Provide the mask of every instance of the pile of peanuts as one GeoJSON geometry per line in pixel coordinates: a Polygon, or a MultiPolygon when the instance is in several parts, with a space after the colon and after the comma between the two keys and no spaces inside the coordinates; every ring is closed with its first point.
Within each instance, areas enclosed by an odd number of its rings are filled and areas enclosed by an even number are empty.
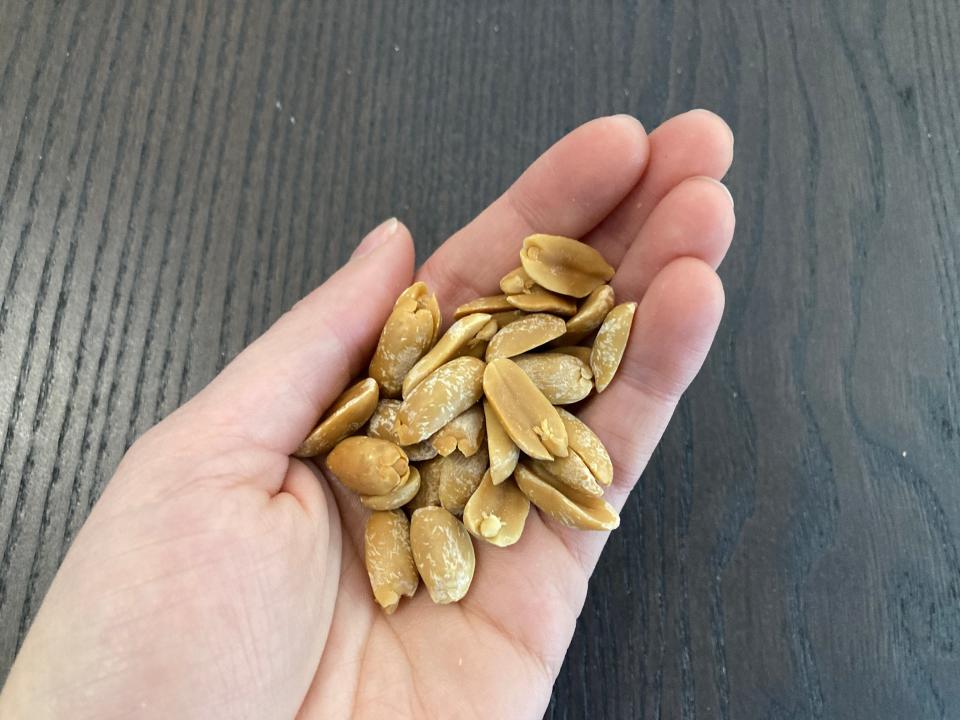
{"type": "Polygon", "coordinates": [[[559,406],[575,404],[608,387],[625,351],[637,303],[617,304],[609,281],[615,271],[595,249],[575,239],[538,233],[523,240],[519,266],[501,279],[499,295],[474,299],[456,309],[453,324],[441,335],[442,318],[436,298],[423,283],[415,283],[401,294],[384,326],[366,378],[349,387],[333,404],[295,453],[299,458],[326,455],[326,468],[372,512],[366,522],[364,556],[374,598],[387,614],[394,612],[403,596],[413,596],[421,579],[435,604],[460,601],[468,591],[476,568],[473,538],[505,548],[521,538],[531,503],[546,515],[572,528],[607,531],[620,525],[617,511],[601,497],[614,478],[611,458],[596,434],[573,414],[559,406]]]}

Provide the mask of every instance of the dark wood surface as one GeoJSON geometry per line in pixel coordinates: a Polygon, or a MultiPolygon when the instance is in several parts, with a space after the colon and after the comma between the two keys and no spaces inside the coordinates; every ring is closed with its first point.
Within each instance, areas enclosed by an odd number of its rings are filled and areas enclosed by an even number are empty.
{"type": "Polygon", "coordinates": [[[683,403],[601,563],[548,715],[558,718],[960,718],[960,239],[960,8],[954,0],[650,0],[646,2],[357,2],[14,1],[0,1],[0,379],[0,678],[5,672],[72,538],[131,440],[205,384],[229,358],[342,262],[364,229],[395,213],[410,225],[423,256],[492,199],[551,141],[593,115],[635,113],[649,128],[692,105],[720,111],[737,133],[737,159],[728,179],[739,209],[735,244],[722,270],[729,304],[715,350],[683,403]]]}

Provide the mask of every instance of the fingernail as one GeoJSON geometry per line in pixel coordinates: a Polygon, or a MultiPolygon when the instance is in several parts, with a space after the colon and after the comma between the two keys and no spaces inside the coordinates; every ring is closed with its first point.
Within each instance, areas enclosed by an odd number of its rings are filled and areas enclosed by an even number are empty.
{"type": "Polygon", "coordinates": [[[729,197],[731,205],[734,205],[734,199],[730,190],[724,183],[714,178],[706,176],[700,176],[699,180],[700,179],[708,182],[722,189],[726,194],[729,197]]]}
{"type": "Polygon", "coordinates": [[[399,225],[399,220],[395,217],[391,217],[379,225],[364,237],[351,256],[351,260],[361,258],[368,255],[381,246],[393,237],[399,225]]]}
{"type": "Polygon", "coordinates": [[[733,132],[728,123],[720,116],[716,113],[710,110],[702,108],[696,108],[690,112],[697,113],[701,113],[709,116],[714,119],[719,120],[722,124],[730,140],[731,146],[733,146],[735,142],[735,137],[733,132]]]}

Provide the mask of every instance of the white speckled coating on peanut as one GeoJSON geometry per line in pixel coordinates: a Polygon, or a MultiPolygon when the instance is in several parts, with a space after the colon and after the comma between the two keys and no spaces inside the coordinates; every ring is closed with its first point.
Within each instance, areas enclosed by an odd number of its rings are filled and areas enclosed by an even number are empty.
{"type": "Polygon", "coordinates": [[[628,302],[616,306],[607,314],[593,343],[590,362],[598,393],[603,391],[612,380],[618,368],[624,353],[629,337],[633,320],[637,306],[636,302],[628,302]]]}
{"type": "Polygon", "coordinates": [[[612,530],[619,526],[619,516],[614,508],[601,498],[577,497],[576,501],[564,493],[561,488],[550,483],[549,478],[539,476],[524,463],[520,461],[514,474],[518,486],[531,502],[542,511],[567,526],[585,530],[612,530]]]}
{"type": "Polygon", "coordinates": [[[458,451],[438,460],[438,467],[440,475],[439,496],[440,505],[453,514],[460,515],[463,511],[465,505],[480,483],[484,474],[489,469],[488,454],[484,447],[468,458],[458,451]]]}
{"type": "Polygon", "coordinates": [[[395,611],[402,596],[413,596],[419,584],[418,572],[413,557],[410,538],[410,526],[406,516],[401,510],[373,512],[368,519],[364,535],[364,557],[368,575],[375,599],[388,615],[395,611]]]}
{"type": "MultiPolygon", "coordinates": [[[[397,413],[402,404],[400,400],[386,399],[379,402],[376,409],[370,418],[367,427],[367,435],[374,438],[388,440],[400,445],[399,439],[394,431],[397,413]]],[[[436,456],[437,452],[428,439],[418,443],[402,446],[410,461],[420,461],[427,460],[436,456]]]]}
{"type": "Polygon", "coordinates": [[[375,352],[369,367],[369,375],[379,383],[383,397],[395,398],[400,396],[403,379],[416,362],[427,352],[437,339],[441,318],[439,307],[435,297],[422,282],[416,282],[400,295],[383,329],[375,352]]]}
{"type": "Polygon", "coordinates": [[[458,601],[466,595],[473,578],[475,567],[475,554],[470,535],[459,520],[443,508],[430,506],[418,509],[412,514],[410,536],[414,561],[433,601],[439,605],[458,601]]]}
{"type": "Polygon", "coordinates": [[[593,374],[589,366],[571,354],[547,352],[549,353],[530,353],[514,357],[513,361],[522,369],[550,402],[555,405],[575,403],[587,397],[593,389],[593,374]]]}
{"type": "Polygon", "coordinates": [[[458,356],[463,348],[480,333],[491,320],[491,315],[483,313],[475,313],[457,320],[428,352],[414,364],[403,380],[402,387],[402,394],[404,398],[408,397],[413,388],[441,366],[458,356]]]}
{"type": "Polygon", "coordinates": [[[556,408],[567,431],[569,448],[571,452],[575,452],[583,461],[599,484],[604,487],[611,485],[613,478],[613,465],[608,452],[598,436],[583,422],[571,413],[561,408],[556,408]]]}
{"type": "Polygon", "coordinates": [[[453,419],[433,435],[430,441],[440,455],[447,456],[457,450],[468,457],[479,451],[485,440],[484,414],[481,404],[477,403],[453,419]]]}
{"type": "Polygon", "coordinates": [[[485,360],[489,361],[499,358],[510,357],[521,354],[540,346],[562,335],[565,331],[565,323],[561,318],[545,313],[535,313],[515,321],[500,329],[488,343],[485,360]]]}
{"type": "Polygon", "coordinates": [[[402,445],[412,444],[427,439],[451,420],[477,402],[482,395],[483,361],[472,357],[459,357],[443,365],[418,384],[404,400],[398,412],[394,429],[402,445]]]}

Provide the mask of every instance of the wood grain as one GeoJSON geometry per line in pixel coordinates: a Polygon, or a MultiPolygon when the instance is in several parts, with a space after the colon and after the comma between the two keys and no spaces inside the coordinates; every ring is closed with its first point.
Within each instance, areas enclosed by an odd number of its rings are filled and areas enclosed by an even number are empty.
{"type": "Polygon", "coordinates": [[[547,716],[551,718],[948,718],[960,716],[960,427],[960,82],[960,6],[950,0],[811,0],[674,0],[636,2],[262,2],[2,0],[0,9],[0,678],[6,672],[61,558],[132,439],[203,386],[225,362],[342,262],[365,229],[396,213],[412,228],[422,257],[487,203],[551,141],[591,116],[633,112],[650,128],[688,106],[707,106],[726,117],[737,133],[737,160],[728,180],[739,208],[736,244],[722,269],[729,305],[714,353],[684,401],[601,563],[547,716]]]}

